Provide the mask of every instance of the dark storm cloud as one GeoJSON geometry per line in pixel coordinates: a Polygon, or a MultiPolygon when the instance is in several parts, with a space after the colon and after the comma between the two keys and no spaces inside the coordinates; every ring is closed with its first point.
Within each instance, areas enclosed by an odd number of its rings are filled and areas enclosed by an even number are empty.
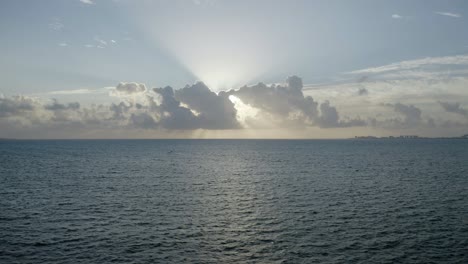
{"type": "Polygon", "coordinates": [[[439,100],[439,103],[443,108],[446,111],[451,113],[455,113],[463,116],[467,118],[468,118],[468,110],[461,107],[460,104],[461,103],[454,102],[456,103],[444,102],[440,102],[439,100]]]}

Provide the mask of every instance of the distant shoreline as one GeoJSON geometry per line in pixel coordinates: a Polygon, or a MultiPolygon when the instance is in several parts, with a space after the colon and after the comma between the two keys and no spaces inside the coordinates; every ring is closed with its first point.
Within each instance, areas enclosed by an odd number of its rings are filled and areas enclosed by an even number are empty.
{"type": "Polygon", "coordinates": [[[363,136],[357,136],[352,138],[52,138],[48,139],[34,138],[0,138],[0,142],[5,141],[133,141],[156,140],[219,140],[282,140],[286,141],[289,140],[300,140],[304,141],[311,140],[317,141],[322,140],[388,140],[414,140],[437,139],[441,139],[445,140],[452,139],[468,139],[468,136],[454,137],[385,137],[363,136]]]}

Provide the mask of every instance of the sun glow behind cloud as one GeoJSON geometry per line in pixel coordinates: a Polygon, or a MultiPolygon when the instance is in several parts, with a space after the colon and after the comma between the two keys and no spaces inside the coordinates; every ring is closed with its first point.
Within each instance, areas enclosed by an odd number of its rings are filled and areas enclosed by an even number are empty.
{"type": "Polygon", "coordinates": [[[250,106],[250,105],[243,103],[241,99],[240,100],[237,96],[231,95],[230,94],[229,99],[234,105],[234,106],[237,111],[237,119],[246,127],[248,127],[248,123],[245,121],[249,118],[253,118],[257,115],[259,110],[250,106]]]}
{"type": "Polygon", "coordinates": [[[202,7],[196,6],[190,11],[183,11],[176,17],[162,17],[155,18],[148,10],[155,8],[154,3],[148,3],[146,10],[138,9],[137,24],[146,35],[154,42],[156,46],[161,47],[179,62],[181,66],[192,73],[198,80],[203,82],[214,91],[229,90],[249,83],[269,70],[270,66],[279,62],[278,57],[274,58],[273,45],[275,37],[271,32],[263,32],[253,26],[248,27],[236,17],[224,17],[221,24],[217,15],[207,16],[208,8],[212,8],[215,13],[217,8],[213,5],[202,7]],[[166,21],[171,25],[161,24],[161,21],[166,21]],[[178,23],[172,23],[175,19],[178,23]]]}

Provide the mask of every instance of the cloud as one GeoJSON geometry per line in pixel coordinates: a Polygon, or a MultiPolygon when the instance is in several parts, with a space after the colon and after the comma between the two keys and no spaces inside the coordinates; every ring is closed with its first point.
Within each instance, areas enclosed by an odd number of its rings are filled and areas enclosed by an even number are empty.
{"type": "Polygon", "coordinates": [[[120,82],[115,88],[115,92],[119,93],[120,94],[130,94],[143,93],[147,91],[147,89],[145,85],[140,83],[130,82],[126,83],[124,82],[120,82]]]}
{"type": "Polygon", "coordinates": [[[367,82],[366,86],[372,87],[372,94],[365,97],[356,95],[356,88],[363,89],[362,83],[354,79],[348,93],[330,91],[331,88],[307,91],[314,94],[314,97],[304,94],[302,80],[296,76],[291,76],[282,84],[268,85],[261,83],[215,94],[204,83],[200,82],[176,90],[170,87],[148,89],[143,83],[129,82],[122,82],[111,88],[91,89],[83,89],[51,92],[47,95],[66,95],[107,93],[118,96],[112,98],[113,103],[101,104],[91,104],[84,102],[51,100],[45,101],[25,96],[0,97],[0,137],[21,135],[25,137],[44,137],[58,133],[80,137],[93,131],[104,131],[102,135],[116,131],[132,131],[133,135],[158,131],[168,133],[180,133],[174,131],[223,130],[236,131],[261,129],[263,131],[291,130],[296,131],[306,131],[310,129],[319,129],[330,131],[353,129],[382,129],[386,131],[422,131],[438,129],[445,131],[460,131],[468,127],[468,123],[445,112],[455,113],[467,117],[467,110],[458,103],[448,103],[444,101],[434,101],[443,107],[445,111],[435,108],[422,110],[420,106],[428,105],[425,101],[418,103],[399,102],[389,97],[380,97],[379,90],[388,90],[388,87],[379,88],[376,81],[367,82]],[[325,91],[331,100],[317,95],[325,91]],[[342,100],[331,95],[335,94],[346,98],[342,100]],[[349,108],[346,102],[351,102],[353,107],[349,108]],[[364,111],[356,111],[360,106],[364,111]],[[393,101],[399,103],[387,103],[393,101]]]}
{"type": "Polygon", "coordinates": [[[90,44],[86,44],[83,46],[87,48],[91,48],[96,47],[94,45],[90,44]]]}
{"type": "Polygon", "coordinates": [[[443,108],[446,111],[451,113],[455,113],[463,116],[467,118],[468,118],[468,110],[460,106],[460,103],[454,102],[456,103],[444,102],[439,101],[439,103],[443,108]]]}
{"type": "Polygon", "coordinates": [[[52,104],[48,104],[44,106],[44,109],[49,110],[55,111],[58,110],[76,110],[80,108],[80,104],[77,102],[70,103],[66,104],[62,104],[60,103],[55,99],[54,98],[52,104]]]}
{"type": "Polygon", "coordinates": [[[414,127],[419,126],[423,124],[422,113],[421,109],[412,105],[408,105],[400,103],[394,104],[384,104],[384,106],[392,108],[395,112],[401,114],[403,117],[403,119],[398,118],[388,119],[384,120],[381,124],[383,127],[404,128],[410,128],[414,127]]]}
{"type": "Polygon", "coordinates": [[[203,82],[199,82],[191,86],[187,86],[181,89],[175,91],[175,98],[186,105],[191,109],[198,113],[198,118],[202,124],[201,126],[205,128],[216,129],[239,128],[240,126],[236,118],[237,113],[233,103],[228,97],[229,95],[223,91],[218,94],[212,92],[203,82]]]}
{"type": "Polygon", "coordinates": [[[439,15],[451,17],[456,18],[461,18],[462,16],[461,14],[448,12],[434,12],[439,15]]]}
{"type": "Polygon", "coordinates": [[[328,101],[321,104],[317,102],[310,96],[304,96],[302,91],[303,87],[302,80],[296,76],[291,76],[286,81],[286,85],[274,85],[268,86],[262,83],[250,87],[246,86],[242,87],[238,90],[232,90],[227,93],[233,95],[239,98],[244,103],[259,110],[257,116],[250,119],[263,119],[267,118],[274,126],[317,126],[326,128],[335,127],[364,126],[365,122],[359,119],[341,120],[335,107],[331,106],[328,101]]]}
{"type": "Polygon", "coordinates": [[[63,42],[61,43],[59,43],[58,46],[62,47],[66,47],[69,45],[67,43],[63,42]]]}
{"type": "Polygon", "coordinates": [[[347,127],[351,127],[366,126],[367,122],[358,118],[349,120],[340,120],[340,117],[335,107],[330,106],[330,102],[326,101],[320,105],[320,112],[321,114],[317,122],[320,127],[326,128],[347,127]]]}
{"type": "Polygon", "coordinates": [[[144,129],[154,129],[158,127],[158,123],[155,120],[150,114],[146,113],[140,113],[138,114],[131,114],[130,119],[130,123],[135,127],[141,128],[144,129]]]}
{"type": "Polygon", "coordinates": [[[401,19],[404,17],[398,14],[393,14],[391,17],[395,19],[401,19]]]}
{"type": "Polygon", "coordinates": [[[361,96],[367,95],[368,94],[368,90],[365,88],[360,88],[358,91],[358,95],[361,96]]]}
{"type": "Polygon", "coordinates": [[[91,0],[79,0],[80,2],[86,4],[91,5],[96,4],[91,0]]]}
{"type": "Polygon", "coordinates": [[[457,65],[460,66],[468,66],[468,55],[457,55],[455,56],[433,57],[429,57],[421,59],[410,60],[398,62],[382,66],[377,67],[373,67],[349,72],[351,74],[372,74],[385,73],[397,71],[417,69],[423,67],[438,66],[442,65],[443,66],[457,65]]]}
{"type": "Polygon", "coordinates": [[[105,47],[103,46],[107,46],[108,42],[107,44],[107,41],[104,40],[97,36],[95,37],[94,38],[94,42],[95,40],[98,44],[98,46],[105,47]]]}
{"type": "Polygon", "coordinates": [[[192,0],[192,3],[198,6],[207,5],[212,5],[217,1],[215,0],[192,0]]]}
{"type": "Polygon", "coordinates": [[[32,98],[30,98],[23,96],[14,96],[10,98],[0,97],[0,117],[5,117],[17,115],[20,115],[26,112],[29,112],[34,110],[37,104],[32,98]]]}
{"type": "Polygon", "coordinates": [[[241,128],[236,118],[236,109],[225,93],[216,94],[208,89],[201,81],[191,86],[187,86],[175,92],[172,87],[158,88],[152,90],[161,96],[162,102],[157,108],[159,112],[161,126],[170,129],[196,129],[200,128],[207,129],[232,129],[241,128]]]}
{"type": "Polygon", "coordinates": [[[106,93],[109,89],[115,89],[114,87],[110,88],[108,87],[104,87],[106,88],[96,89],[88,89],[88,88],[69,90],[61,90],[48,92],[48,94],[53,95],[69,95],[88,94],[106,93]]]}
{"type": "Polygon", "coordinates": [[[49,23],[49,29],[53,30],[54,31],[61,31],[63,30],[65,26],[64,25],[60,20],[61,19],[53,19],[53,22],[49,23]]]}

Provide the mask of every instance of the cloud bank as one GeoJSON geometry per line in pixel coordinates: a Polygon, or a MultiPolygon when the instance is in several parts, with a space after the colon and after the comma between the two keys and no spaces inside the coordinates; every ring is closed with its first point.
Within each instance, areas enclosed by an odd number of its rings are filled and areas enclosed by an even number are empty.
{"type": "MultiPolygon", "coordinates": [[[[465,118],[465,122],[455,119],[442,119],[426,113],[418,106],[397,101],[377,102],[369,102],[378,91],[369,92],[374,83],[366,76],[353,84],[360,89],[353,88],[348,101],[359,100],[377,109],[384,109],[384,115],[376,111],[366,111],[364,115],[344,107],[345,103],[332,96],[333,101],[323,98],[318,100],[310,95],[305,94],[302,79],[296,76],[291,76],[282,84],[273,84],[269,85],[262,83],[216,93],[211,90],[201,81],[176,90],[169,86],[149,89],[145,84],[133,82],[122,82],[111,88],[99,89],[114,98],[114,102],[106,104],[86,104],[75,101],[65,103],[55,99],[41,100],[37,98],[24,96],[0,97],[0,137],[36,137],[53,132],[70,133],[71,137],[80,137],[84,134],[99,131],[104,133],[116,131],[130,131],[136,135],[143,132],[147,135],[156,135],[162,131],[170,134],[179,131],[240,131],[244,130],[273,131],[278,129],[299,130],[318,129],[325,130],[348,129],[401,131],[405,129],[421,129],[451,127],[468,128],[466,120],[468,112],[460,103],[450,103],[446,101],[436,101],[441,107],[440,111],[465,118]],[[336,107],[332,102],[340,102],[340,108],[336,107]]],[[[68,94],[72,95],[88,91],[77,90],[68,94]]],[[[64,94],[52,92],[48,95],[64,94]]],[[[372,71],[364,71],[370,75],[372,71]]]]}

